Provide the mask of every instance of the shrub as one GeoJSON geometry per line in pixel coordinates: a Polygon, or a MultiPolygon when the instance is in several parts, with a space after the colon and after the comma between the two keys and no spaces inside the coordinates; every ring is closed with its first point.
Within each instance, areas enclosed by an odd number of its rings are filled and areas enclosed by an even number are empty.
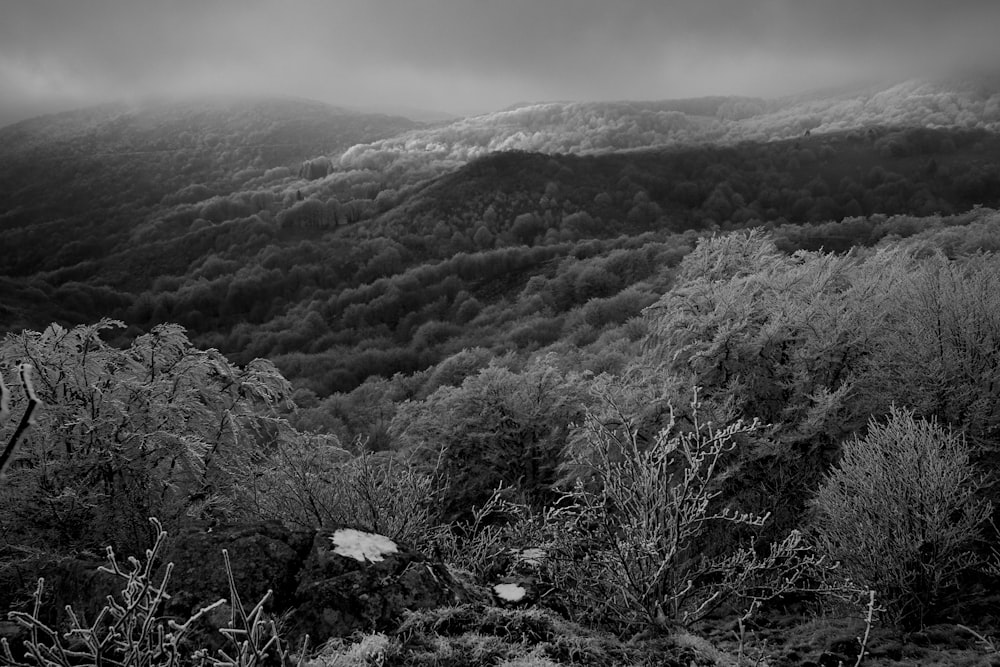
{"type": "Polygon", "coordinates": [[[474,509],[469,521],[445,523],[438,526],[434,532],[433,550],[447,562],[472,575],[479,581],[497,581],[507,577],[530,576],[538,588],[547,590],[545,605],[572,616],[579,616],[572,601],[581,598],[575,591],[592,583],[579,570],[576,561],[586,553],[586,545],[580,542],[582,535],[572,527],[579,514],[573,506],[532,508],[524,494],[500,485],[482,506],[474,509]]]}
{"type": "Polygon", "coordinates": [[[706,420],[696,392],[690,410],[690,429],[680,429],[671,412],[668,424],[647,443],[633,420],[609,392],[602,397],[610,403],[612,419],[588,415],[582,441],[570,453],[580,476],[568,499],[579,509],[573,528],[587,532],[590,549],[577,568],[588,570],[593,603],[602,605],[608,615],[626,627],[640,625],[658,630],[696,622],[723,604],[739,608],[746,619],[768,600],[799,589],[805,576],[823,563],[812,554],[797,531],[766,549],[737,546],[738,537],[763,525],[769,516],[741,512],[721,502],[719,485],[724,477],[723,457],[761,427],[759,423],[737,420],[721,428],[706,420]],[[703,548],[719,527],[733,529],[723,552],[711,556],[703,548]]]}
{"type": "Polygon", "coordinates": [[[235,496],[246,518],[254,520],[277,520],[286,524],[309,529],[323,526],[347,524],[384,535],[418,548],[425,546],[436,518],[431,476],[420,472],[402,455],[362,450],[355,454],[339,446],[339,441],[331,436],[300,434],[297,438],[276,444],[271,455],[247,467],[235,496]]]}
{"type": "Polygon", "coordinates": [[[537,508],[553,498],[552,488],[568,424],[578,418],[583,395],[581,380],[577,375],[561,371],[549,357],[542,357],[528,365],[523,371],[515,372],[496,361],[465,379],[459,387],[441,387],[423,401],[408,401],[399,405],[389,429],[404,451],[413,452],[423,463],[423,468],[442,483],[435,488],[441,495],[442,515],[449,520],[470,518],[473,508],[484,505],[497,485],[516,487],[537,508]]]}
{"type": "Polygon", "coordinates": [[[962,437],[932,421],[915,420],[911,412],[893,407],[885,425],[871,421],[867,436],[847,441],[840,464],[827,475],[814,501],[816,530],[820,547],[833,559],[841,562],[844,574],[863,587],[876,590],[889,622],[903,628],[919,628],[931,621],[958,592],[959,575],[980,564],[971,549],[991,514],[991,504],[976,498],[981,482],[969,460],[968,450],[962,437]]]}

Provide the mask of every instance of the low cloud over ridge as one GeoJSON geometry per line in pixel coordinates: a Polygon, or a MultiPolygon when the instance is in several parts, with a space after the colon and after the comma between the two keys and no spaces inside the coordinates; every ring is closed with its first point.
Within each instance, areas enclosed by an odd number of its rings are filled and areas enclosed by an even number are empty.
{"type": "Polygon", "coordinates": [[[426,108],[463,114],[501,108],[520,100],[561,99],[659,99],[715,94],[781,95],[866,78],[933,74],[995,62],[1000,56],[994,29],[1000,22],[1000,4],[968,1],[896,0],[822,2],[818,0],[624,0],[612,4],[598,0],[512,0],[502,3],[474,3],[463,0],[427,0],[411,4],[389,0],[264,2],[203,2],[139,3],[117,0],[66,3],[55,0],[8,3],[0,30],[0,124],[31,115],[136,95],[244,92],[300,95],[344,105],[391,108],[426,108]]]}

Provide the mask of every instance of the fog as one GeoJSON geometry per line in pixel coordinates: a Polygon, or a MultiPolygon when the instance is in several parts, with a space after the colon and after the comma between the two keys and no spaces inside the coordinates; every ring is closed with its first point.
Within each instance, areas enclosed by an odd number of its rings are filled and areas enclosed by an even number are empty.
{"type": "Polygon", "coordinates": [[[206,0],[147,3],[132,0],[28,1],[2,0],[0,26],[0,125],[40,113],[135,96],[229,92],[295,95],[352,107],[392,111],[419,109],[464,114],[494,110],[521,101],[556,100],[661,99],[717,94],[775,96],[872,79],[943,74],[953,69],[995,63],[1000,53],[994,33],[1000,22],[1000,3],[962,0],[943,3],[936,0],[687,0],[505,0],[499,3],[474,0],[294,0],[286,2],[206,0]]]}

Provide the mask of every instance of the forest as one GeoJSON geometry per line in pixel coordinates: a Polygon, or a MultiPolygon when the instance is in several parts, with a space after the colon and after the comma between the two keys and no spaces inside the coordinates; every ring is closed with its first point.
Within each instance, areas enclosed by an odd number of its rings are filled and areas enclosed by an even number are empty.
{"type": "MultiPolygon", "coordinates": [[[[40,604],[62,599],[35,586],[39,576],[103,554],[152,559],[166,536],[268,522],[292,531],[344,525],[383,535],[438,561],[475,601],[422,609],[329,643],[310,664],[661,664],[808,665],[987,664],[998,659],[1000,560],[995,512],[1000,414],[1000,94],[991,84],[910,82],[899,86],[776,101],[741,98],[525,106],[448,123],[424,124],[297,100],[231,99],[144,108],[102,107],[0,127],[0,392],[0,607],[12,620],[0,629],[0,663],[39,664],[42,646],[63,646],[55,626],[76,621],[40,604]]],[[[189,650],[178,632],[159,644],[164,664],[189,650]]],[[[99,635],[126,647],[130,636],[78,632],[92,650],[99,635]]],[[[245,636],[258,638],[265,623],[250,613],[245,636]]],[[[156,628],[154,600],[143,628],[156,628]]]]}

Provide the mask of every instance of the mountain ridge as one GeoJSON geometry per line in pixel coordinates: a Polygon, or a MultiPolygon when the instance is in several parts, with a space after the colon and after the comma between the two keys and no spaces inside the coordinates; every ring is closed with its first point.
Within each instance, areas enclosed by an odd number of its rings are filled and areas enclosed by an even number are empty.
{"type": "MultiPolygon", "coordinates": [[[[0,163],[0,235],[17,252],[0,255],[0,274],[6,275],[6,330],[82,321],[93,311],[117,317],[131,324],[130,335],[167,320],[188,326],[195,341],[240,356],[281,355],[283,370],[321,391],[342,390],[372,374],[410,371],[436,363],[464,338],[459,333],[481,311],[491,312],[479,329],[524,326],[524,315],[504,315],[531,279],[593,254],[618,252],[634,238],[650,243],[744,226],[812,224],[881,215],[957,214],[977,204],[999,206],[998,140],[989,113],[963,124],[963,115],[985,110],[1000,95],[987,85],[963,98],[956,91],[912,80],[825,111],[817,101],[786,108],[763,123],[756,98],[705,98],[683,102],[555,103],[489,116],[510,121],[502,134],[480,118],[431,127],[388,116],[357,114],[311,101],[220,102],[221,111],[206,111],[196,103],[114,117],[112,107],[82,112],[82,139],[67,139],[62,125],[57,139],[0,163]],[[756,128],[762,139],[649,143],[660,119],[689,134],[724,126],[756,128]],[[619,137],[627,149],[575,151],[585,133],[581,118],[595,122],[591,137],[619,137]],[[509,140],[533,121],[543,135],[538,150],[512,149],[509,140]],[[361,343],[397,350],[379,360],[351,361],[361,343]],[[901,125],[851,125],[838,129],[830,119],[900,119],[901,125]],[[290,361],[294,354],[316,355],[323,349],[337,350],[336,357],[313,365],[290,361]],[[313,338],[297,333],[303,321],[311,322],[313,338]],[[679,108],[717,115],[687,116],[679,108]],[[560,135],[565,126],[579,130],[577,135],[560,135]],[[408,341],[428,326],[412,349],[408,341]],[[935,113],[954,124],[933,123],[935,113]],[[264,143],[284,144],[267,153],[264,143]]],[[[570,310],[622,287],[604,271],[597,287],[560,287],[551,316],[537,316],[521,341],[550,341],[570,310]]],[[[643,299],[628,298],[630,314],[643,299]]]]}

